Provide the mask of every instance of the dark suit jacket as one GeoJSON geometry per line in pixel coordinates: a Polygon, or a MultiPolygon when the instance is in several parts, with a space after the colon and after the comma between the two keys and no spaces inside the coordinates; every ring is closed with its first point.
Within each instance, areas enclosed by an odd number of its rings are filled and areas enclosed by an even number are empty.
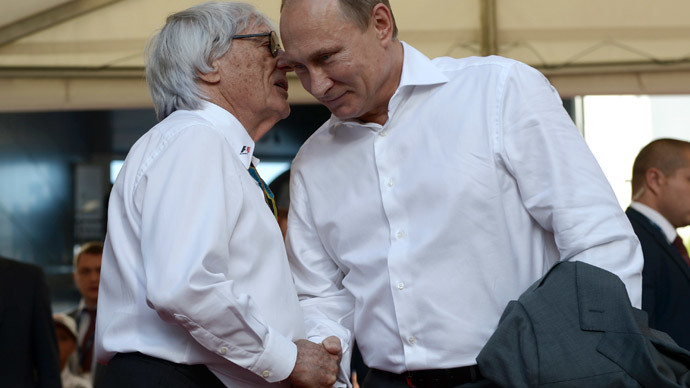
{"type": "Polygon", "coordinates": [[[631,307],[624,284],[617,276],[605,270],[580,262],[564,262],[558,264],[546,275],[523,294],[518,301],[511,301],[504,312],[497,329],[477,358],[480,371],[485,377],[503,387],[519,388],[524,387],[575,388],[588,387],[639,387],[658,388],[690,386],[690,352],[676,345],[666,334],[647,328],[645,312],[631,307]]]}
{"type": "Polygon", "coordinates": [[[646,217],[632,208],[627,208],[626,213],[641,244],[644,258],[642,308],[649,314],[649,326],[656,329],[667,333],[681,346],[690,349],[690,269],[675,248],[668,243],[662,231],[657,227],[646,217]]]}
{"type": "Polygon", "coordinates": [[[7,388],[61,387],[59,356],[55,328],[52,316],[48,287],[42,270],[37,266],[0,258],[0,387],[7,388]]]}

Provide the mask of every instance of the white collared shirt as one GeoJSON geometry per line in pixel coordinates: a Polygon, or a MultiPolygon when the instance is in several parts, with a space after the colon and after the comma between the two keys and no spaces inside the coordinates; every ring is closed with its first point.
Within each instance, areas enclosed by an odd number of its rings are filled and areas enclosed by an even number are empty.
{"type": "MultiPolygon", "coordinates": [[[[86,306],[84,298],[82,298],[79,303],[76,312],[76,318],[75,323],[77,324],[78,332],[78,351],[83,346],[87,332],[91,323],[91,316],[88,310],[90,309],[86,306]]],[[[91,379],[93,370],[95,372],[96,364],[96,360],[94,356],[91,361],[91,367],[89,372],[82,372],[82,376],[88,378],[86,379],[91,379]]]]}
{"type": "Polygon", "coordinates": [[[253,154],[254,142],[236,118],[216,105],[205,103],[203,109],[194,111],[177,110],[150,130],[132,147],[114,185],[109,202],[108,229],[104,250],[98,303],[96,350],[99,361],[106,362],[117,352],[138,352],[181,364],[206,364],[227,386],[249,388],[269,386],[288,377],[294,367],[297,351],[293,341],[304,337],[303,318],[291,276],[279,227],[273,214],[266,205],[262,191],[247,170],[253,154]]]}
{"type": "Polygon", "coordinates": [[[658,226],[666,238],[669,244],[672,244],[675,239],[678,235],[676,230],[670,222],[662,215],[654,209],[644,204],[639,202],[633,201],[630,206],[631,207],[639,212],[646,217],[653,223],[658,226]]]}
{"type": "Polygon", "coordinates": [[[516,61],[498,57],[430,60],[405,43],[401,83],[389,104],[389,120],[383,125],[340,120],[333,117],[314,133],[301,148],[293,163],[287,240],[288,252],[307,325],[308,337],[315,341],[333,333],[348,343],[353,329],[367,366],[397,373],[413,370],[470,366],[496,327],[505,307],[560,260],[579,260],[614,272],[624,281],[633,304],[640,307],[642,258],[639,242],[596,161],[565,111],[555,90],[538,71],[516,61]]]}

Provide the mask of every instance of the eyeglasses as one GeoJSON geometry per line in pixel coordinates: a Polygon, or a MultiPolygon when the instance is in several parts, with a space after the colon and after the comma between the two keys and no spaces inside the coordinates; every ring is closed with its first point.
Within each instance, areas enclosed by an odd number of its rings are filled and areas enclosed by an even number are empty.
{"type": "Polygon", "coordinates": [[[236,35],[232,36],[232,39],[240,39],[256,37],[269,37],[269,44],[268,48],[273,58],[275,58],[282,49],[276,32],[274,31],[263,33],[248,34],[240,35],[236,35]]]}

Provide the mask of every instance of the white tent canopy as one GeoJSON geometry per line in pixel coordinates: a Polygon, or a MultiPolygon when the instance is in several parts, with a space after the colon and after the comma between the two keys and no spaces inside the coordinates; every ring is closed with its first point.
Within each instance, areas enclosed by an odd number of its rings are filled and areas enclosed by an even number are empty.
{"type": "MultiPolygon", "coordinates": [[[[431,57],[497,54],[517,59],[536,67],[545,73],[563,96],[590,94],[690,94],[690,11],[690,1],[680,0],[390,0],[402,39],[431,57]]],[[[143,51],[148,38],[162,26],[167,15],[195,4],[200,1],[177,0],[4,0],[0,8],[0,111],[14,111],[150,107],[151,103],[143,79],[143,51]]],[[[306,103],[314,101],[302,89],[295,76],[290,76],[290,100],[294,103],[306,103]]],[[[250,0],[253,4],[277,21],[279,17],[279,0],[250,0]]]]}

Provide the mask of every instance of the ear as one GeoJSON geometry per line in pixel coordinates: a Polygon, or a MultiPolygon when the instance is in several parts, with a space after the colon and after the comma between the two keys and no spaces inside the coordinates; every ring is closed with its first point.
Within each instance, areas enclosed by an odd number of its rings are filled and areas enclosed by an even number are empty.
{"type": "Polygon", "coordinates": [[[648,169],[645,173],[645,184],[648,190],[654,194],[655,196],[659,196],[662,190],[665,183],[666,177],[662,171],[653,167],[648,169]]]}
{"type": "Polygon", "coordinates": [[[378,3],[372,10],[372,21],[377,37],[382,44],[387,45],[393,40],[393,28],[394,26],[393,17],[389,8],[382,3],[378,3]]]}
{"type": "Polygon", "coordinates": [[[210,72],[206,73],[198,72],[199,78],[203,81],[207,83],[214,84],[219,82],[220,81],[219,62],[218,60],[214,60],[211,65],[213,69],[210,72]]]}

